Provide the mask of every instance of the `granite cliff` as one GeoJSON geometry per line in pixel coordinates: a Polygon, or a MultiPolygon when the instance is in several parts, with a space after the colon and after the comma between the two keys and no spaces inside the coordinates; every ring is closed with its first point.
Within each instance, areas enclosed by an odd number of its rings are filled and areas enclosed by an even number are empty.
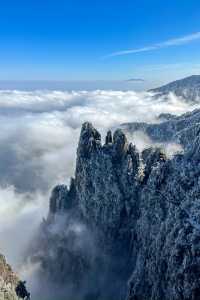
{"type": "Polygon", "coordinates": [[[11,267],[6,261],[5,257],[2,255],[0,255],[0,300],[15,300],[24,299],[28,300],[30,295],[27,291],[24,282],[20,281],[19,277],[13,272],[11,267]]]}
{"type": "MultiPolygon", "coordinates": [[[[192,134],[188,133],[189,142],[184,143],[185,149],[184,153],[178,153],[168,160],[163,149],[157,147],[146,149],[140,154],[133,144],[129,144],[123,131],[119,129],[112,134],[109,130],[103,144],[99,132],[89,123],[83,124],[77,151],[77,158],[75,175],[69,187],[62,185],[54,187],[50,200],[50,208],[48,218],[43,222],[34,251],[34,260],[40,262],[42,276],[59,290],[60,299],[68,297],[75,299],[115,300],[119,299],[136,300],[199,300],[200,290],[200,169],[199,127],[198,122],[192,124],[186,120],[192,116],[188,114],[179,119],[173,118],[164,122],[175,122],[174,128],[190,132],[190,125],[194,126],[192,134]],[[188,124],[183,128],[180,124],[188,124]]],[[[200,112],[194,112],[194,118],[200,112]]],[[[174,131],[175,136],[180,132],[174,131]]]]}

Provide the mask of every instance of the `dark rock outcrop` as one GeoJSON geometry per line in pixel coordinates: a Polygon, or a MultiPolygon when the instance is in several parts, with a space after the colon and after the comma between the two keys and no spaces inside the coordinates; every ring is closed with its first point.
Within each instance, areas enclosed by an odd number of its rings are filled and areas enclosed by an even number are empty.
{"type": "MultiPolygon", "coordinates": [[[[41,227],[38,249],[35,250],[35,258],[41,262],[43,275],[53,282],[65,287],[64,295],[69,295],[76,299],[107,299],[150,300],[199,300],[200,284],[200,184],[200,168],[199,135],[198,130],[194,129],[196,136],[190,138],[191,144],[185,152],[168,159],[162,149],[158,148],[145,149],[141,154],[137,151],[136,147],[128,143],[125,135],[121,130],[117,130],[113,136],[110,131],[106,137],[105,144],[101,144],[101,137],[97,130],[89,123],[85,123],[82,128],[77,153],[77,160],[75,176],[69,189],[64,186],[58,186],[53,190],[50,202],[50,210],[48,218],[41,227]]],[[[185,114],[185,123],[190,124],[187,119],[191,117],[185,114]]]]}

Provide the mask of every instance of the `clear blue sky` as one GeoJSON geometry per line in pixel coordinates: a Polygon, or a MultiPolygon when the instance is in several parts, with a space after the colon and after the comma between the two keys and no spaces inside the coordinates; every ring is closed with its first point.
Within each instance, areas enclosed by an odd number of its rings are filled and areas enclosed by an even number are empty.
{"type": "Polygon", "coordinates": [[[147,81],[152,82],[166,81],[195,73],[200,73],[200,33],[200,0],[195,0],[89,0],[4,0],[0,0],[0,79],[11,80],[43,79],[52,80],[125,80],[131,78],[143,78],[147,81]],[[133,50],[132,53],[126,53],[126,50],[133,50]]]}

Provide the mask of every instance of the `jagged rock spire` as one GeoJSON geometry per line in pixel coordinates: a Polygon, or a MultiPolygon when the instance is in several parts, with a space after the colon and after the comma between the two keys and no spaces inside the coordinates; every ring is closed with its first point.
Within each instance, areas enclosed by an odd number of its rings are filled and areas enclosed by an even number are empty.
{"type": "Polygon", "coordinates": [[[123,153],[125,153],[127,151],[128,145],[127,139],[125,134],[124,133],[121,129],[117,129],[114,133],[113,137],[113,141],[115,152],[118,158],[119,157],[123,155],[123,153]]]}
{"type": "Polygon", "coordinates": [[[76,155],[80,156],[89,157],[90,153],[94,150],[95,150],[101,146],[101,136],[99,132],[93,127],[91,123],[87,122],[85,122],[82,126],[79,142],[78,150],[78,154],[76,155]]]}
{"type": "Polygon", "coordinates": [[[107,133],[105,140],[105,144],[107,145],[113,142],[112,133],[109,129],[109,131],[107,133]]]}
{"type": "Polygon", "coordinates": [[[137,173],[139,166],[140,162],[140,158],[139,153],[136,148],[135,145],[134,146],[131,142],[128,146],[127,154],[130,155],[132,163],[132,173],[135,175],[137,173]]]}

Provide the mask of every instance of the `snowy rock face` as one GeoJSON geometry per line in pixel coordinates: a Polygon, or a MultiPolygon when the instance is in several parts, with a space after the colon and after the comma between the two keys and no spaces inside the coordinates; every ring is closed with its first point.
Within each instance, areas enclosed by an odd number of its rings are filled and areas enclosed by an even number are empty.
{"type": "Polygon", "coordinates": [[[106,138],[106,142],[102,147],[99,133],[93,129],[92,125],[88,123],[83,125],[78,150],[77,161],[77,165],[75,177],[75,183],[79,200],[79,207],[85,219],[99,227],[106,232],[113,231],[117,232],[123,221],[123,215],[126,210],[126,205],[129,206],[131,200],[130,197],[134,192],[135,185],[131,185],[131,190],[127,192],[127,187],[137,173],[139,165],[139,155],[134,147],[128,145],[125,135],[121,130],[117,130],[114,134],[113,139],[110,131],[106,138]]]}
{"type": "Polygon", "coordinates": [[[166,96],[166,97],[171,93],[175,94],[178,97],[180,97],[190,103],[195,103],[200,101],[200,75],[193,75],[183,79],[175,81],[161,87],[154,89],[153,89],[149,91],[155,93],[158,97],[162,96],[166,96]]]}
{"type": "Polygon", "coordinates": [[[179,143],[186,149],[191,146],[195,139],[198,135],[200,131],[200,110],[198,109],[180,116],[176,116],[168,114],[161,114],[158,118],[160,122],[155,124],[141,123],[134,122],[132,123],[125,123],[121,125],[122,130],[127,133],[131,134],[138,131],[144,133],[154,142],[158,142],[163,143],[174,142],[179,143]]]}
{"type": "MultiPolygon", "coordinates": [[[[60,185],[54,188],[50,201],[50,210],[48,218],[43,224],[39,239],[39,245],[35,252],[35,258],[41,262],[43,273],[50,280],[58,285],[66,288],[63,294],[63,298],[70,295],[73,299],[146,300],[198,300],[200,293],[200,161],[199,138],[198,124],[194,123],[194,136],[190,136],[190,147],[186,148],[184,154],[178,154],[168,160],[161,148],[151,148],[139,153],[134,145],[129,144],[122,130],[117,130],[113,135],[109,131],[103,145],[100,133],[89,123],[85,123],[82,127],[77,153],[77,160],[75,176],[69,188],[60,185]]],[[[182,117],[187,125],[183,130],[190,130],[190,114],[182,117]]],[[[178,122],[183,120],[171,118],[168,122],[178,122]]]]}

